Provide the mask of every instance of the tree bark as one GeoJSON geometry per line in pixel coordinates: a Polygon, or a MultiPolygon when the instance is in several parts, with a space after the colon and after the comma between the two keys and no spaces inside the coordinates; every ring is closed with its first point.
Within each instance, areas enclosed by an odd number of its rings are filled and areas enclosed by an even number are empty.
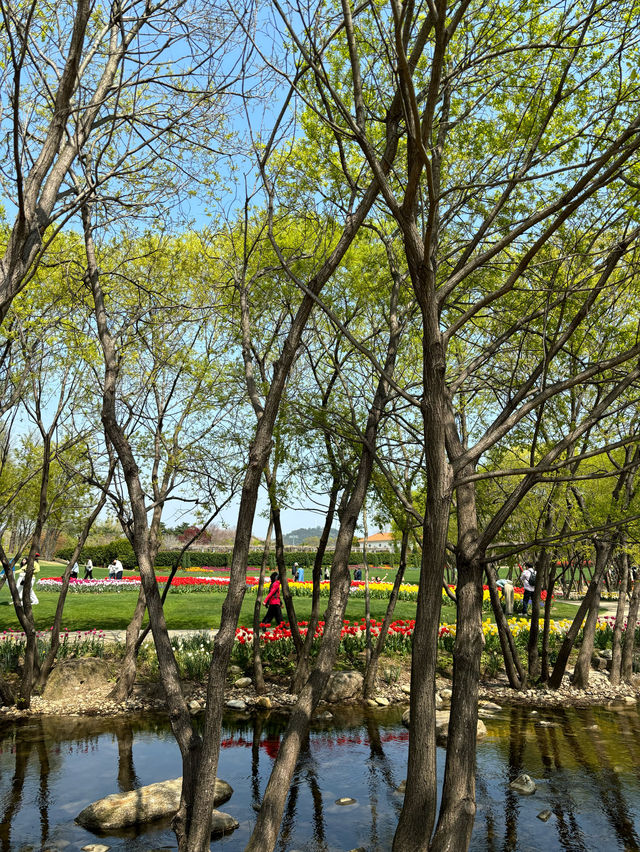
{"type": "Polygon", "coordinates": [[[262,597],[273,526],[273,519],[271,515],[266,537],[262,556],[259,579],[254,607],[253,620],[253,638],[252,659],[254,683],[255,690],[259,694],[264,693],[266,689],[260,647],[260,634],[262,597]]]}
{"type": "Polygon", "coordinates": [[[389,391],[388,376],[392,376],[397,354],[400,332],[396,313],[397,309],[398,287],[393,288],[390,310],[390,332],[383,375],[379,378],[362,439],[362,447],[355,484],[342,516],[332,567],[329,598],[322,641],[316,664],[299,696],[280,746],[251,838],[245,852],[270,852],[275,846],[286,799],[301,746],[314,710],[322,696],[336,659],[340,642],[344,615],[348,601],[351,582],[349,558],[357,521],[365,499],[373,468],[377,436],[389,391]]]}
{"type": "Polygon", "coordinates": [[[610,681],[612,685],[619,686],[622,676],[622,642],[624,623],[624,617],[629,577],[629,559],[628,555],[625,551],[621,551],[618,559],[620,582],[618,588],[618,598],[615,623],[613,632],[612,653],[612,660],[610,676],[610,681]]]}
{"type": "MultiPolygon", "coordinates": [[[[537,561],[535,589],[532,605],[529,636],[527,649],[528,659],[528,678],[530,682],[534,682],[540,678],[541,669],[538,648],[541,592],[546,583],[545,582],[548,575],[548,569],[550,560],[547,548],[543,547],[539,552],[537,561]]],[[[550,535],[553,525],[553,519],[551,513],[547,512],[544,528],[544,535],[545,539],[550,535]]]]}
{"type": "Polygon", "coordinates": [[[612,542],[596,539],[595,543],[596,555],[596,563],[594,574],[598,578],[584,627],[582,642],[574,670],[572,681],[573,685],[581,690],[588,687],[595,636],[595,631],[599,613],[599,606],[602,586],[612,549],[612,542]]]}
{"type": "Polygon", "coordinates": [[[622,662],[621,666],[622,674],[622,680],[626,683],[631,683],[633,676],[633,660],[635,644],[636,625],[638,618],[638,614],[640,607],[640,581],[637,577],[632,582],[632,592],[628,612],[622,652],[622,662]]]}
{"type": "Polygon", "coordinates": [[[506,674],[511,688],[519,690],[524,688],[526,681],[526,675],[519,657],[513,636],[509,627],[508,621],[502,607],[492,567],[487,567],[485,574],[489,588],[490,600],[495,619],[502,651],[506,674]]]}
{"type": "Polygon", "coordinates": [[[555,564],[550,564],[549,571],[549,578],[547,586],[547,594],[545,602],[544,621],[542,644],[540,682],[547,683],[549,679],[549,663],[549,645],[551,613],[552,600],[556,578],[556,568],[555,564]]]}
{"type": "Polygon", "coordinates": [[[375,645],[372,650],[371,656],[368,662],[364,677],[363,690],[364,699],[370,697],[374,691],[377,675],[379,659],[384,649],[388,632],[393,616],[400,589],[406,568],[409,537],[409,528],[405,527],[402,531],[402,537],[399,564],[383,622],[375,645]]]}
{"type": "MultiPolygon", "coordinates": [[[[590,584],[586,594],[579,608],[560,650],[549,681],[549,686],[553,689],[558,689],[562,682],[569,656],[581,627],[586,614],[591,606],[600,582],[601,575],[594,571],[594,577],[590,584]]],[[[606,562],[602,562],[601,571],[606,567],[606,562]]]]}
{"type": "Polygon", "coordinates": [[[310,674],[311,651],[319,619],[320,586],[322,578],[322,566],[334,519],[339,489],[339,481],[337,473],[334,471],[327,513],[315,558],[312,573],[312,581],[313,585],[311,614],[304,643],[303,649],[294,674],[291,689],[292,694],[296,695],[300,693],[310,674]]]}
{"type": "Polygon", "coordinates": [[[427,849],[435,821],[437,799],[435,721],[435,687],[439,625],[452,488],[452,476],[446,453],[444,425],[447,417],[447,399],[444,383],[444,355],[438,323],[435,295],[432,291],[433,283],[430,279],[423,290],[414,285],[421,306],[423,325],[423,404],[422,408],[427,485],[423,535],[422,559],[413,642],[411,677],[409,749],[407,771],[409,781],[393,843],[393,852],[420,852],[427,849]]]}

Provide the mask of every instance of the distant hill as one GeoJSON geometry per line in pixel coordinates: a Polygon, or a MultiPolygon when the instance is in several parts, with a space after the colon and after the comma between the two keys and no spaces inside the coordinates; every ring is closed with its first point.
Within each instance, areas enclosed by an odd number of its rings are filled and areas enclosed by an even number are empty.
{"type": "MultiPolygon", "coordinates": [[[[320,526],[313,528],[300,528],[283,535],[284,544],[294,546],[308,543],[312,544],[317,542],[307,541],[320,538],[323,528],[320,526]]],[[[332,529],[330,535],[329,542],[334,543],[337,537],[339,531],[332,529]]]]}

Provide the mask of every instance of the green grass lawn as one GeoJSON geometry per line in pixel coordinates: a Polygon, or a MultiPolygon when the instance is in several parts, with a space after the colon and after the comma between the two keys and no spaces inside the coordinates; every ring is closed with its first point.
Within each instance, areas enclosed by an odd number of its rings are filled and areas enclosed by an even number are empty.
{"type": "MultiPolygon", "coordinates": [[[[137,598],[137,590],[119,592],[85,593],[68,593],[61,628],[70,630],[125,629],[133,613],[137,598]]],[[[165,614],[169,629],[206,629],[219,627],[224,592],[177,592],[169,594],[165,607],[165,614]]],[[[36,590],[40,603],[34,609],[37,630],[46,630],[52,625],[58,598],[58,593],[36,590]]],[[[20,626],[11,601],[6,583],[0,592],[0,631],[8,629],[19,630],[20,626]]],[[[238,624],[252,625],[255,594],[248,590],[243,603],[238,624]]],[[[311,612],[311,597],[296,597],[294,601],[298,621],[307,621],[311,612]]],[[[345,618],[354,621],[364,617],[364,599],[356,598],[349,601],[345,618]]],[[[398,601],[394,615],[395,619],[410,619],[415,617],[415,602],[398,601]]],[[[569,604],[555,602],[552,615],[555,619],[574,618],[576,607],[569,604]]],[[[371,599],[371,611],[374,618],[381,621],[386,611],[387,601],[383,599],[371,599]]],[[[43,562],[39,578],[61,576],[61,565],[43,562]]],[[[455,622],[455,607],[451,604],[442,607],[441,622],[455,622]]],[[[408,583],[417,583],[418,571],[409,570],[406,578],[408,583]]],[[[378,569],[377,574],[385,579],[393,581],[394,571],[382,572],[378,569]]],[[[107,575],[106,569],[96,569],[93,574],[96,580],[107,575]]],[[[327,598],[321,598],[321,607],[326,606],[327,598]]]]}

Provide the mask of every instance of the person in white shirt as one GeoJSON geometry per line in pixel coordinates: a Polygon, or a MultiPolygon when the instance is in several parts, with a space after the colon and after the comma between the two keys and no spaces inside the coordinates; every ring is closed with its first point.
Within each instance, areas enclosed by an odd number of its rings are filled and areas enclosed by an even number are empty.
{"type": "Polygon", "coordinates": [[[525,568],[521,575],[521,580],[523,584],[524,591],[523,600],[523,615],[527,617],[529,603],[533,601],[535,590],[535,586],[537,577],[537,573],[530,563],[526,563],[525,568]]]}
{"type": "Polygon", "coordinates": [[[123,566],[121,562],[115,557],[110,567],[109,573],[112,578],[117,580],[121,580],[123,576],[123,566]],[[113,576],[111,573],[111,569],[113,566],[113,576]]]}
{"type": "Polygon", "coordinates": [[[84,579],[93,579],[93,564],[91,558],[88,558],[86,562],[85,568],[84,579]]]}

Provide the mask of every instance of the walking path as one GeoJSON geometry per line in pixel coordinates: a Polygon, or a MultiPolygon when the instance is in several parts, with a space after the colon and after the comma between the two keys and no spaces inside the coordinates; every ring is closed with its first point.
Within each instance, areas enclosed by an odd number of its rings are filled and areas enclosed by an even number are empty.
{"type": "MultiPolygon", "coordinates": [[[[601,599],[599,610],[599,614],[602,616],[615,616],[617,611],[618,602],[615,600],[610,600],[602,601],[601,599]]],[[[566,604],[573,605],[578,608],[582,602],[582,599],[574,600],[566,600],[562,597],[561,601],[566,604]]],[[[624,614],[627,615],[628,611],[629,601],[626,599],[624,614]]]]}
{"type": "MultiPolygon", "coordinates": [[[[205,635],[210,638],[214,638],[218,631],[217,629],[179,629],[175,630],[171,629],[168,632],[170,638],[184,638],[194,636],[205,635]]],[[[105,641],[110,642],[120,642],[124,643],[126,640],[126,630],[98,630],[104,634],[105,641]]],[[[145,641],[154,641],[150,630],[145,641]]]]}

